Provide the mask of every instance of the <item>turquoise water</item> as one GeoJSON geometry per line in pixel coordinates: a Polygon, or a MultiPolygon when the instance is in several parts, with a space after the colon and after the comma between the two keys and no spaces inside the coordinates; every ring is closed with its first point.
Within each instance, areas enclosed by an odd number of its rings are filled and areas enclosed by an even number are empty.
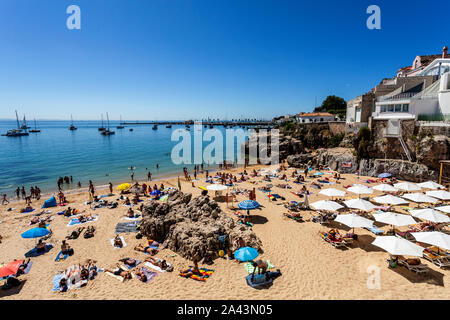
{"type": "MultiPolygon", "coordinates": [[[[174,126],[168,129],[163,125],[158,126],[158,130],[152,130],[152,125],[141,125],[127,126],[123,129],[116,129],[118,122],[110,122],[111,129],[115,131],[115,135],[102,137],[97,128],[101,125],[101,121],[75,121],[78,130],[72,131],[68,130],[71,121],[39,121],[37,125],[41,132],[22,137],[10,137],[0,136],[0,157],[1,161],[0,178],[0,193],[11,195],[18,186],[25,186],[27,193],[31,186],[37,185],[44,192],[49,192],[57,189],[57,180],[59,176],[73,176],[73,184],[64,186],[65,189],[75,189],[78,181],[86,188],[89,180],[93,180],[94,184],[101,185],[111,182],[130,181],[130,165],[135,167],[135,179],[147,180],[147,168],[152,172],[152,178],[181,175],[183,166],[192,167],[194,165],[175,165],[171,159],[171,152],[177,141],[171,142],[172,131],[185,126],[174,126]],[[135,130],[130,133],[129,128],[135,130]],[[159,169],[155,168],[159,163],[159,169]]],[[[16,121],[0,121],[0,133],[4,134],[8,130],[16,127],[16,121]]],[[[28,125],[34,127],[33,121],[29,121],[28,125]]],[[[225,128],[217,127],[220,131],[225,132],[225,128]]],[[[192,134],[195,126],[191,126],[192,134]]],[[[204,146],[210,142],[202,142],[204,146]]]]}

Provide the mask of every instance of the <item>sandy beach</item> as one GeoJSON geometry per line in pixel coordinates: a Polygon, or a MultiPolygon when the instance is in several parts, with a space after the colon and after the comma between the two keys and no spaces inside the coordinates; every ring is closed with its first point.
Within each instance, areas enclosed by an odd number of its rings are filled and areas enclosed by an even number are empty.
{"type": "MultiPolygon", "coordinates": [[[[252,211],[252,216],[258,216],[252,229],[262,241],[264,253],[260,257],[271,261],[283,273],[268,290],[255,290],[247,285],[245,279],[247,273],[242,264],[224,259],[216,259],[213,265],[207,267],[216,270],[206,283],[180,277],[177,272],[193,263],[165,248],[156,255],[174,264],[174,272],[160,273],[146,285],[135,279],[123,283],[102,272],[84,287],[70,290],[66,293],[52,292],[52,279],[58,272],[74,264],[82,263],[87,259],[94,259],[99,267],[112,269],[121,258],[131,257],[143,260],[148,256],[133,250],[136,244],[145,243],[145,239],[135,239],[135,233],[122,234],[128,246],[115,250],[108,239],[113,238],[116,224],[122,221],[128,209],[120,201],[117,209],[91,209],[83,203],[88,200],[88,194],[84,192],[66,194],[70,206],[99,216],[98,221],[83,225],[96,227],[95,237],[86,240],[81,236],[75,240],[67,240],[76,253],[60,263],[54,261],[62,241],[75,226],[67,226],[70,219],[57,214],[63,207],[50,208],[55,219],[49,224],[54,233],[48,243],[56,244],[54,248],[45,254],[31,259],[33,265],[29,273],[20,277],[24,282],[23,286],[5,291],[0,289],[0,299],[116,299],[284,299],[449,299],[450,272],[435,266],[428,261],[421,259],[432,269],[428,276],[419,276],[403,268],[389,269],[386,261],[389,253],[372,245],[375,235],[366,230],[357,228],[358,240],[347,250],[336,249],[319,237],[318,232],[331,229],[311,221],[311,212],[302,212],[305,222],[299,223],[282,216],[287,211],[280,200],[272,201],[262,192],[257,190],[256,199],[263,207],[259,210],[252,211]],[[371,274],[367,271],[374,267],[379,267],[381,279],[381,289],[368,289],[367,282],[371,274]]],[[[33,200],[32,206],[37,210],[31,213],[19,213],[20,208],[25,206],[23,201],[11,203],[0,207],[0,234],[3,238],[0,247],[0,263],[7,263],[15,259],[23,259],[24,253],[33,248],[38,240],[21,238],[20,234],[29,229],[27,225],[46,199],[33,200]],[[14,206],[13,212],[6,210],[14,206]]],[[[272,179],[273,191],[289,200],[304,201],[291,191],[299,191],[300,186],[292,183],[291,173],[293,169],[289,168],[286,172],[293,189],[283,189],[275,186],[283,181],[272,179]]],[[[329,187],[345,190],[345,185],[363,182],[369,178],[348,174],[341,174],[343,179],[329,187]]],[[[181,180],[182,191],[198,196],[202,190],[197,186],[206,186],[205,175],[201,174],[194,187],[188,182],[181,180]]],[[[235,187],[250,189],[266,185],[260,176],[239,184],[235,187]]],[[[310,188],[306,182],[307,189],[313,193],[309,198],[309,203],[329,197],[317,193],[321,190],[310,188]]],[[[220,203],[220,208],[228,215],[236,220],[231,204],[220,203]]],[[[166,186],[177,187],[177,178],[158,181],[166,186]]],[[[332,221],[331,226],[336,227],[343,233],[350,229],[332,221]]],[[[356,194],[346,193],[346,199],[357,198],[356,194]]],[[[116,190],[114,195],[106,198],[111,201],[119,197],[116,190]]],[[[242,195],[237,195],[237,201],[248,199],[242,195]]],[[[97,189],[97,195],[107,193],[97,189]]],[[[382,195],[380,191],[375,191],[374,196],[382,195]]],[[[260,168],[255,165],[246,171],[260,168]]],[[[228,171],[242,172],[242,168],[228,171]]],[[[389,226],[384,225],[382,229],[387,230],[389,226]]],[[[410,207],[417,206],[410,201],[410,207]]],[[[310,177],[309,182],[316,180],[310,177]]]]}

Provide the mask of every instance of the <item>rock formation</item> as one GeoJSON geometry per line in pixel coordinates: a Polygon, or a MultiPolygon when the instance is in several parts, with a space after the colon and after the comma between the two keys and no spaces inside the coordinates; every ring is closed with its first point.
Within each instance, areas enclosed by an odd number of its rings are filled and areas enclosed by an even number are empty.
{"type": "Polygon", "coordinates": [[[237,238],[242,237],[248,246],[252,247],[262,252],[260,239],[246,226],[237,223],[222,211],[216,201],[212,200],[207,196],[200,196],[192,199],[192,195],[175,190],[169,192],[168,201],[163,203],[154,201],[144,207],[143,214],[143,220],[139,228],[143,234],[163,244],[171,250],[176,252],[187,259],[201,258],[207,253],[211,253],[214,257],[220,249],[228,248],[227,244],[232,244],[237,238]],[[222,236],[228,239],[225,243],[221,242],[222,236]]]}

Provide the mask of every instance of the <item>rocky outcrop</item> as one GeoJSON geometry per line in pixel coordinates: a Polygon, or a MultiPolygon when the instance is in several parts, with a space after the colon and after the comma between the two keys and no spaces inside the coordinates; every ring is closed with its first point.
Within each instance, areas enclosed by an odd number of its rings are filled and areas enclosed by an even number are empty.
{"type": "Polygon", "coordinates": [[[260,239],[248,227],[237,223],[222,211],[216,201],[212,200],[207,196],[200,196],[192,199],[192,195],[184,193],[180,191],[173,190],[169,194],[167,202],[162,203],[155,201],[144,207],[143,214],[143,218],[140,229],[143,234],[163,244],[171,250],[176,252],[187,259],[202,258],[207,252],[214,256],[220,250],[232,243],[237,238],[242,237],[246,244],[262,252],[260,239]],[[229,241],[223,242],[224,237],[229,241]]]}
{"type": "Polygon", "coordinates": [[[446,160],[450,159],[450,138],[443,135],[437,135],[435,136],[428,136],[423,139],[417,144],[416,149],[416,155],[417,161],[428,166],[430,168],[435,170],[439,170],[440,164],[440,160],[446,160]]]}
{"type": "Polygon", "coordinates": [[[326,149],[321,149],[317,150],[316,164],[330,167],[331,169],[340,173],[355,173],[358,168],[358,164],[356,156],[354,154],[353,149],[349,148],[342,148],[338,148],[326,149]]]}
{"type": "Polygon", "coordinates": [[[387,172],[390,173],[399,180],[405,180],[413,182],[421,182],[429,180],[438,180],[438,174],[435,170],[430,170],[426,165],[418,163],[395,159],[362,159],[359,164],[359,171],[361,175],[376,177],[381,173],[387,172]]]}
{"type": "Polygon", "coordinates": [[[289,166],[296,168],[301,168],[305,165],[312,163],[315,161],[315,155],[308,153],[307,154],[303,154],[291,155],[286,158],[287,162],[288,162],[289,166]]]}

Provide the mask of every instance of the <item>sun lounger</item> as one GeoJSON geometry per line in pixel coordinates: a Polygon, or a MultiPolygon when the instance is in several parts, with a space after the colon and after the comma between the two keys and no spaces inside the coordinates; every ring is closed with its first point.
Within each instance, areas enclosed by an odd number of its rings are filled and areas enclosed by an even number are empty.
{"type": "Polygon", "coordinates": [[[431,262],[440,268],[446,267],[450,267],[450,259],[445,255],[441,255],[434,252],[430,252],[432,251],[428,249],[425,249],[423,252],[423,257],[431,262]]]}
{"type": "Polygon", "coordinates": [[[365,228],[365,229],[370,231],[376,235],[384,234],[385,231],[374,226],[370,228],[365,228]]]}
{"type": "MultiPolygon", "coordinates": [[[[428,265],[420,263],[418,264],[411,264],[408,260],[401,256],[399,256],[398,259],[398,264],[403,266],[407,268],[409,270],[418,273],[418,274],[427,273],[429,272],[429,268],[428,265]]],[[[416,259],[419,260],[420,262],[420,259],[416,259]]]]}
{"type": "Polygon", "coordinates": [[[120,236],[120,238],[122,242],[123,246],[122,247],[118,247],[114,246],[114,238],[112,238],[111,237],[110,242],[114,249],[118,249],[126,247],[127,245],[123,237],[124,236],[120,236]]]}

